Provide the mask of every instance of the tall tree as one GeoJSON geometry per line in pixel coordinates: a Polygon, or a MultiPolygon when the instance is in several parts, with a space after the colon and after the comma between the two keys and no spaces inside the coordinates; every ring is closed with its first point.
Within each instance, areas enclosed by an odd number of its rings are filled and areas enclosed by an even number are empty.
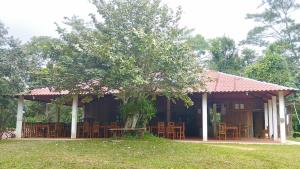
{"type": "Polygon", "coordinates": [[[209,46],[208,42],[206,40],[202,35],[198,34],[197,35],[188,37],[187,39],[187,43],[195,52],[199,57],[204,54],[207,50],[209,46]]]}
{"type": "Polygon", "coordinates": [[[241,60],[238,55],[238,51],[235,44],[234,40],[224,36],[225,37],[220,37],[210,40],[209,45],[209,51],[210,59],[208,65],[210,69],[233,74],[240,74],[241,70],[241,60]]]}
{"type": "Polygon", "coordinates": [[[245,72],[246,76],[250,77],[251,78],[281,85],[289,86],[293,85],[293,79],[289,70],[286,58],[282,57],[278,51],[280,49],[276,48],[276,45],[275,45],[271,45],[265,53],[265,56],[259,60],[254,64],[247,66],[245,72]]]}
{"type": "MultiPolygon", "coordinates": [[[[186,30],[179,27],[179,22],[181,14],[180,8],[175,12],[167,6],[162,4],[160,0],[112,0],[108,1],[100,0],[94,0],[93,4],[97,7],[98,14],[91,14],[93,22],[88,24],[83,20],[75,17],[66,19],[65,24],[72,29],[68,29],[58,26],[58,30],[65,44],[68,44],[68,48],[55,66],[54,76],[56,80],[56,86],[60,89],[67,89],[73,92],[82,92],[82,83],[90,87],[83,91],[101,94],[105,92],[119,90],[114,94],[125,104],[129,102],[136,102],[136,105],[150,105],[141,101],[145,98],[153,97],[157,95],[164,95],[170,98],[182,98],[188,105],[193,104],[185,92],[187,88],[202,87],[203,83],[201,76],[202,70],[199,65],[199,61],[191,48],[186,42],[186,30]]],[[[142,111],[133,110],[136,112],[129,112],[142,118],[142,111]]],[[[153,109],[149,109],[151,114],[153,109]]]]}
{"type": "Polygon", "coordinates": [[[25,55],[29,58],[32,65],[34,65],[30,72],[30,75],[28,80],[28,84],[29,88],[36,88],[40,87],[51,86],[53,82],[52,81],[51,75],[50,73],[53,68],[54,65],[58,63],[59,57],[63,56],[65,51],[63,50],[68,50],[68,48],[64,45],[60,39],[44,36],[40,36],[38,37],[33,37],[26,43],[23,46],[24,55],[25,55]]]}
{"type": "Polygon", "coordinates": [[[8,127],[13,127],[15,120],[15,109],[14,100],[11,96],[18,92],[20,92],[24,90],[28,76],[27,72],[29,71],[30,65],[28,58],[24,56],[23,52],[22,47],[19,41],[8,35],[8,32],[5,26],[0,21],[0,139],[1,137],[1,133],[8,127]]]}
{"type": "Polygon", "coordinates": [[[290,58],[291,63],[297,64],[299,67],[300,59],[300,42],[300,24],[295,21],[296,16],[297,18],[296,11],[300,9],[300,4],[295,0],[262,0],[262,4],[259,7],[264,10],[258,13],[252,14],[247,14],[247,19],[252,19],[260,25],[253,28],[250,32],[249,30],[248,36],[245,42],[251,44],[263,46],[267,47],[271,43],[275,42],[284,44],[286,50],[284,55],[290,58]]]}
{"type": "MultiPolygon", "coordinates": [[[[257,13],[253,14],[248,14],[246,18],[254,20],[259,25],[255,27],[250,31],[249,31],[247,39],[244,42],[265,47],[269,46],[271,44],[273,50],[276,50],[278,55],[285,58],[288,63],[288,70],[291,75],[293,80],[291,85],[300,88],[300,23],[297,19],[300,7],[299,1],[295,0],[262,0],[262,4],[260,6],[261,11],[257,13]]],[[[293,100],[300,101],[300,97],[293,97],[293,100]]],[[[277,73],[282,74],[278,71],[273,75],[276,79],[277,73]]],[[[280,76],[281,77],[285,78],[286,77],[280,76]]]]}

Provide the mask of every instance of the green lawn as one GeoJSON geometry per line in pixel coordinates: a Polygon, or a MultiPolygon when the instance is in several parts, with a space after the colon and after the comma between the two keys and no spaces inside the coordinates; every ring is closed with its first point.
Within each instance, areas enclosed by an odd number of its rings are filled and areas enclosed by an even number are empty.
{"type": "Polygon", "coordinates": [[[9,141],[0,141],[0,168],[8,169],[13,168],[69,168],[75,169],[80,168],[174,168],[261,168],[300,168],[300,146],[276,145],[246,145],[224,144],[207,144],[181,143],[148,137],[150,138],[139,140],[111,140],[107,141],[103,140],[75,141],[30,141],[26,140],[20,141],[13,140],[9,141]]]}
{"type": "Polygon", "coordinates": [[[291,138],[288,139],[290,140],[300,142],[300,137],[296,137],[296,138],[291,137],[291,138]]]}

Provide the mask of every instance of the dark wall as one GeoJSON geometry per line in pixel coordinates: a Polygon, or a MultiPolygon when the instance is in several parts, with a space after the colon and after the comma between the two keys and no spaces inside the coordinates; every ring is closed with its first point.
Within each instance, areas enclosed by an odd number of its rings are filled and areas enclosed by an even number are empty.
{"type": "Polygon", "coordinates": [[[95,98],[94,101],[91,102],[85,105],[85,120],[89,120],[97,122],[104,124],[109,124],[110,122],[114,122],[118,120],[120,115],[119,112],[120,102],[110,95],[107,95],[107,96],[99,98],[95,98]]]}

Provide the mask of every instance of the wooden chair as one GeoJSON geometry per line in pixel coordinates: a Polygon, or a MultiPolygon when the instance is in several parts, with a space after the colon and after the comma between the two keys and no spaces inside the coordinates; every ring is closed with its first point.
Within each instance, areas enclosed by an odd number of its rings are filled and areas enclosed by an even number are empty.
{"type": "Polygon", "coordinates": [[[35,125],[35,123],[31,123],[30,130],[31,130],[30,135],[30,137],[37,137],[36,123],[35,125]]]}
{"type": "Polygon", "coordinates": [[[158,122],[157,133],[159,138],[161,136],[164,137],[165,137],[165,126],[164,122],[158,122]]]}
{"type": "Polygon", "coordinates": [[[248,139],[249,135],[249,129],[248,125],[242,125],[242,123],[239,127],[239,134],[242,138],[243,135],[243,137],[247,137],[248,139]]]}
{"type": "Polygon", "coordinates": [[[57,137],[60,138],[58,137],[63,137],[63,131],[64,133],[63,129],[64,129],[63,123],[57,123],[55,124],[56,132],[56,137],[57,137]]]}
{"type": "Polygon", "coordinates": [[[223,137],[224,135],[224,139],[225,141],[227,136],[226,129],[226,124],[224,123],[219,123],[219,125],[218,136],[220,141],[222,135],[223,137]]]}
{"type": "Polygon", "coordinates": [[[226,133],[227,137],[229,137],[233,139],[238,139],[240,135],[239,132],[240,132],[239,129],[239,125],[230,124],[226,124],[226,133]]]}
{"type": "Polygon", "coordinates": [[[177,131],[176,137],[179,139],[185,139],[185,124],[186,123],[182,122],[178,124],[181,128],[180,130],[182,131],[178,132],[177,131]]]}
{"type": "Polygon", "coordinates": [[[90,124],[88,122],[84,122],[83,125],[83,137],[91,138],[91,131],[90,124]]]}
{"type": "MultiPolygon", "coordinates": [[[[109,129],[114,129],[119,128],[118,123],[116,122],[111,122],[109,127],[107,129],[107,133],[110,133],[107,135],[112,136],[112,133],[109,132],[109,129]]],[[[116,131],[116,136],[119,136],[120,135],[120,131],[116,131]]]]}
{"type": "Polygon", "coordinates": [[[167,138],[175,139],[176,134],[175,129],[175,123],[173,122],[168,122],[166,130],[167,138]]]}
{"type": "Polygon", "coordinates": [[[71,125],[69,124],[64,123],[63,126],[63,133],[64,137],[71,137],[71,125]]]}
{"type": "Polygon", "coordinates": [[[77,124],[77,137],[79,138],[83,138],[84,136],[83,128],[83,124],[84,123],[80,122],[78,123],[77,124]]]}
{"type": "Polygon", "coordinates": [[[100,124],[98,123],[93,123],[92,128],[92,137],[95,138],[99,138],[100,136],[100,131],[99,133],[100,128],[100,124]]]}
{"type": "Polygon", "coordinates": [[[52,123],[49,123],[48,126],[47,137],[52,137],[50,138],[57,137],[56,124],[52,123]]]}
{"type": "Polygon", "coordinates": [[[44,137],[44,128],[42,123],[37,123],[35,127],[36,127],[36,137],[44,137]]]}
{"type": "Polygon", "coordinates": [[[22,133],[22,137],[27,138],[31,137],[31,125],[32,124],[23,122],[22,133]]]}
{"type": "Polygon", "coordinates": [[[268,130],[267,129],[263,129],[261,132],[261,138],[265,139],[269,138],[268,135],[268,130]]]}

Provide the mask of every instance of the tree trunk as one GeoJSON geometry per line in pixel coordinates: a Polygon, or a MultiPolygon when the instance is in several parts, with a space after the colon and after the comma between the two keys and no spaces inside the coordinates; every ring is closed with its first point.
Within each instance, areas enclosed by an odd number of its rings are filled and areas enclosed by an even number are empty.
{"type": "Polygon", "coordinates": [[[139,119],[139,114],[137,113],[133,114],[135,115],[129,116],[127,117],[125,125],[125,128],[132,128],[130,129],[136,128],[137,123],[139,119]]]}

